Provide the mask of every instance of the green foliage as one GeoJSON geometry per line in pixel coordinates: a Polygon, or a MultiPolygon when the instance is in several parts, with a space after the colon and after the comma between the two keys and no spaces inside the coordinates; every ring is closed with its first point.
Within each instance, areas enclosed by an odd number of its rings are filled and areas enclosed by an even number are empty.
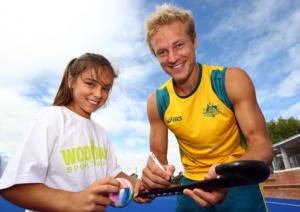
{"type": "Polygon", "coordinates": [[[177,176],[175,176],[172,182],[174,184],[180,184],[181,180],[183,177],[183,173],[181,172],[179,172],[177,176]]]}
{"type": "Polygon", "coordinates": [[[297,119],[293,117],[286,119],[279,117],[277,121],[271,120],[271,121],[267,123],[267,127],[270,138],[273,144],[277,143],[290,137],[300,133],[300,120],[297,119]]]}

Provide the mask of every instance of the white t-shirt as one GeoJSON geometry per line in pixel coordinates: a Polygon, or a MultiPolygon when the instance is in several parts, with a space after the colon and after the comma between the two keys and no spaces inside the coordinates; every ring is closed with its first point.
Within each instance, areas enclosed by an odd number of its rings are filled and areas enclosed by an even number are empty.
{"type": "Polygon", "coordinates": [[[43,183],[50,187],[70,191],[80,191],[97,180],[109,176],[114,177],[122,171],[120,166],[118,165],[116,157],[111,145],[108,142],[105,130],[92,120],[83,117],[75,113],[63,106],[53,106],[45,109],[40,113],[36,117],[20,143],[17,150],[10,160],[0,180],[0,189],[11,187],[16,184],[35,183],[43,183]]]}
{"type": "Polygon", "coordinates": [[[2,175],[2,170],[3,172],[2,168],[3,170],[2,158],[1,153],[0,156],[0,178],[2,175]]]}

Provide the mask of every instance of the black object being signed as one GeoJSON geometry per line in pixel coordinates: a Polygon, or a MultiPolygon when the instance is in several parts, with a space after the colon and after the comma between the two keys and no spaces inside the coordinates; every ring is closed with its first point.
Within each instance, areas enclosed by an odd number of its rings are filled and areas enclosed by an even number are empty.
{"type": "Polygon", "coordinates": [[[140,192],[138,196],[140,197],[153,198],[157,197],[173,195],[182,194],[183,190],[187,188],[188,189],[200,188],[204,190],[209,191],[215,190],[221,188],[225,188],[237,186],[247,185],[259,183],[264,181],[268,178],[270,174],[270,170],[268,166],[264,162],[255,160],[243,160],[239,161],[217,165],[215,170],[218,175],[218,178],[212,179],[193,182],[193,183],[176,186],[172,186],[168,188],[164,189],[152,189],[154,190],[140,192]]]}

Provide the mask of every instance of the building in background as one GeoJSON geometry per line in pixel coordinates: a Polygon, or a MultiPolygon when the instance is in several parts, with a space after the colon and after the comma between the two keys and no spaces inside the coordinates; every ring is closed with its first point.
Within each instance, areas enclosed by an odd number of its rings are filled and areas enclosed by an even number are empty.
{"type": "Polygon", "coordinates": [[[264,188],[266,197],[279,198],[300,200],[300,134],[291,137],[287,139],[273,145],[273,151],[274,155],[272,165],[274,173],[270,175],[267,181],[263,183],[264,188]]]}
{"type": "Polygon", "coordinates": [[[277,171],[290,169],[300,167],[300,134],[298,134],[294,136],[280,142],[273,145],[273,148],[274,156],[272,164],[275,172],[277,171]]]}

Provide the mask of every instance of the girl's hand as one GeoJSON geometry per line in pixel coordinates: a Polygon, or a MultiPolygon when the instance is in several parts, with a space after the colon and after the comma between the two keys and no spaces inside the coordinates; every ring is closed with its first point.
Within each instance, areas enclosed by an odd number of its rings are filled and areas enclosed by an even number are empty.
{"type": "Polygon", "coordinates": [[[105,179],[98,180],[89,186],[85,189],[79,192],[74,192],[70,199],[71,203],[70,208],[71,206],[70,211],[105,211],[106,207],[107,206],[112,204],[112,202],[108,195],[108,193],[113,192],[118,192],[120,188],[120,182],[113,178],[103,178],[105,179]]]}

